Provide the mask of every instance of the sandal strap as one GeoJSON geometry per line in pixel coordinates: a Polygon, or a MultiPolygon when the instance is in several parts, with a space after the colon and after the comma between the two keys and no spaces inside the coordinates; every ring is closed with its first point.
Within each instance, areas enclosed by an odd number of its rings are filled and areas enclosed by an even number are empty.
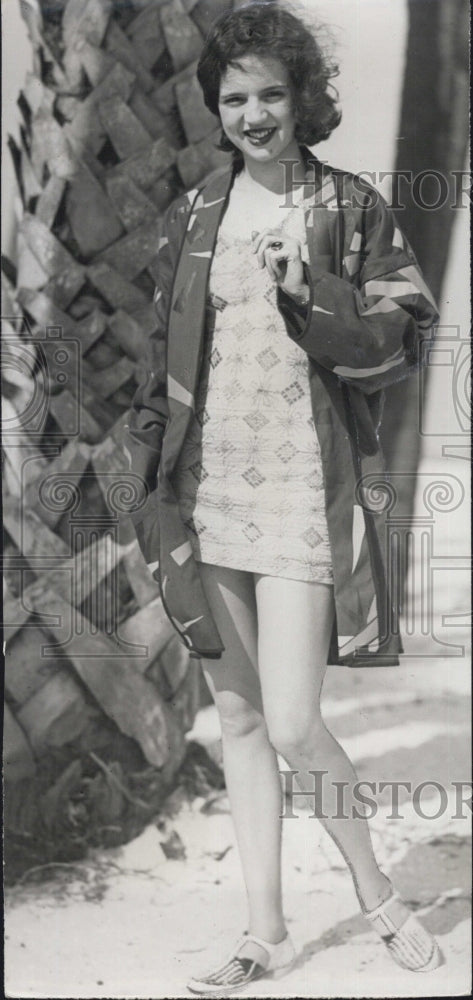
{"type": "Polygon", "coordinates": [[[397,964],[403,968],[416,972],[426,972],[437,968],[444,963],[444,959],[434,936],[421,924],[395,892],[388,899],[374,910],[364,914],[373,927],[384,941],[386,947],[397,964]]]}
{"type": "Polygon", "coordinates": [[[208,995],[213,994],[223,995],[247,984],[267,973],[285,969],[292,963],[295,954],[289,934],[279,944],[273,944],[251,934],[245,931],[224,962],[209,972],[197,977],[192,977],[188,983],[188,988],[191,992],[208,995]],[[263,952],[266,958],[254,955],[241,955],[243,945],[253,944],[263,952]],[[277,955],[277,949],[281,947],[282,955],[277,955]]]}
{"type": "Polygon", "coordinates": [[[365,912],[365,916],[377,932],[382,937],[391,937],[397,933],[404,925],[411,915],[411,912],[402,901],[397,893],[394,893],[385,901],[373,911],[365,912]]]}
{"type": "Polygon", "coordinates": [[[213,992],[218,989],[228,991],[245,985],[265,973],[264,967],[249,958],[239,958],[235,956],[214,970],[196,978],[192,978],[188,984],[188,988],[193,992],[213,992]]]}
{"type": "Polygon", "coordinates": [[[254,942],[268,952],[270,959],[275,950],[279,948],[283,942],[287,940],[288,934],[280,942],[274,943],[268,942],[248,932],[245,932],[240,944],[250,942],[254,942]]]}

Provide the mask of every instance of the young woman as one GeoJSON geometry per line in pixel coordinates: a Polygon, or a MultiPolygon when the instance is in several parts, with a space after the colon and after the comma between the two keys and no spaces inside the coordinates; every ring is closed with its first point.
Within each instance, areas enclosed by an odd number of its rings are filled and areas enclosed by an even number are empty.
{"type": "Polygon", "coordinates": [[[396,611],[389,594],[384,509],[379,497],[384,479],[378,437],[383,387],[417,370],[419,345],[438,317],[412,252],[381,197],[353,176],[321,165],[306,148],[329,136],[341,119],[328,85],[334,72],[311,33],[292,13],[263,2],[223,16],[213,27],[202,52],[197,73],[207,106],[221,119],[224,148],[233,150],[233,165],[214,174],[202,188],[179,198],[168,211],[159,248],[158,328],[151,340],[148,376],[135,395],[127,438],[132,467],[146,483],[146,497],[134,515],[137,534],[150,569],[159,581],[164,607],[192,655],[199,656],[221,720],[225,773],[248,899],[248,929],[223,964],[187,984],[194,992],[223,994],[263,974],[289,967],[295,955],[284,921],[281,893],[281,791],[277,752],[296,771],[300,789],[313,790],[313,770],[328,772],[319,816],[350,867],[361,908],[400,966],[419,971],[435,968],[442,961],[436,942],[400,900],[375,861],[368,827],[351,792],[357,776],[346,754],[324,724],[318,704],[327,662],[355,665],[395,665],[401,650],[396,611]],[[347,819],[337,820],[333,782],[347,782],[347,819]]]}

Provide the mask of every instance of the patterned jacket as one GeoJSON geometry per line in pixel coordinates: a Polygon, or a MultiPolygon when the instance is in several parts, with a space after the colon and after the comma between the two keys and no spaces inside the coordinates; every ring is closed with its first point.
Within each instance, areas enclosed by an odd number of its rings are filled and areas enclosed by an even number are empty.
{"type": "MultiPolygon", "coordinates": [[[[398,587],[389,587],[388,477],[384,470],[378,435],[384,387],[418,371],[421,357],[420,340],[430,337],[438,316],[435,303],[422,277],[413,252],[381,196],[358,177],[332,169],[313,158],[307,161],[307,181],[303,201],[310,262],[305,268],[311,299],[304,309],[279,290],[277,302],[289,335],[310,356],[309,379],[313,414],[321,450],[327,520],[333,565],[336,614],[329,662],[353,666],[396,665],[402,648],[399,633],[399,610],[393,597],[398,587]]],[[[192,417],[203,352],[208,277],[218,229],[233,179],[232,167],[217,171],[202,187],[179,197],[167,211],[158,250],[159,284],[155,293],[157,326],[150,338],[146,375],[134,396],[124,442],[132,471],[144,485],[132,516],[139,543],[151,572],[158,581],[165,610],[192,655],[218,658],[224,649],[202,586],[199,570],[180,513],[172,475],[192,417]]]]}

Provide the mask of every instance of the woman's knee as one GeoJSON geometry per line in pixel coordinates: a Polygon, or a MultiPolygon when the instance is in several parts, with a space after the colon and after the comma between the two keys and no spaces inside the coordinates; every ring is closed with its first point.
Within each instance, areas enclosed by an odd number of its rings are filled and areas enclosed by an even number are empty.
{"type": "Polygon", "coordinates": [[[271,718],[267,718],[267,722],[269,739],[275,750],[286,759],[303,755],[314,751],[326,731],[325,726],[320,713],[314,711],[309,717],[303,713],[292,713],[282,712],[271,718]]]}
{"type": "Polygon", "coordinates": [[[258,730],[266,729],[264,718],[261,712],[248,701],[239,695],[229,691],[223,691],[216,694],[216,703],[221,724],[222,736],[227,737],[242,738],[250,735],[258,730]]]}

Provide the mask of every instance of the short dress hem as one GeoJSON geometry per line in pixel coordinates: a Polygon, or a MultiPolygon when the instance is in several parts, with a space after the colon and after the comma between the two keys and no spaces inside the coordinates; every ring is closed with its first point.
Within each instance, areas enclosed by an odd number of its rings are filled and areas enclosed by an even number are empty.
{"type": "Polygon", "coordinates": [[[233,556],[226,545],[224,551],[219,551],[217,547],[207,551],[204,558],[199,555],[194,544],[193,550],[195,561],[212,565],[217,565],[226,568],[249,572],[258,575],[285,578],[302,582],[319,583],[329,586],[333,586],[333,578],[326,579],[320,568],[322,578],[318,579],[317,570],[312,567],[305,573],[303,569],[296,567],[291,568],[284,565],[284,559],[278,556],[273,563],[265,563],[258,557],[254,560],[247,558],[242,562],[237,555],[233,556]]]}

